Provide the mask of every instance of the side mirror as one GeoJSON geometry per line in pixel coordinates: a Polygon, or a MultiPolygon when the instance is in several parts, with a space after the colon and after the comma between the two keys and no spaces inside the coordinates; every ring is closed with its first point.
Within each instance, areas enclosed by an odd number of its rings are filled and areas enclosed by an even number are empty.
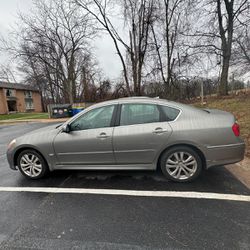
{"type": "Polygon", "coordinates": [[[70,125],[68,124],[64,125],[62,128],[62,132],[65,133],[70,133],[70,125]]]}

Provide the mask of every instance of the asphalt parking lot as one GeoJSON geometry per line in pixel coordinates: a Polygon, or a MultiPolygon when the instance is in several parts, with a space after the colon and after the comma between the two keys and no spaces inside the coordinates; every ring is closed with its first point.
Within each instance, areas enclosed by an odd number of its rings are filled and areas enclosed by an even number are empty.
{"type": "Polygon", "coordinates": [[[214,168],[204,172],[198,180],[192,183],[184,184],[178,184],[168,181],[158,172],[129,172],[114,171],[110,172],[96,171],[59,171],[51,173],[47,178],[35,181],[27,180],[17,172],[9,169],[5,154],[7,144],[11,139],[30,131],[47,125],[40,123],[9,125],[0,125],[0,249],[134,249],[138,250],[143,249],[250,249],[250,201],[230,201],[230,196],[225,200],[209,199],[202,193],[216,193],[222,196],[231,194],[249,196],[250,190],[242,184],[223,167],[214,168]],[[200,196],[195,198],[177,197],[155,197],[153,194],[159,191],[170,192],[175,191],[184,192],[199,192],[200,196]],[[37,188],[50,188],[67,189],[76,188],[83,191],[78,193],[32,192],[37,188]],[[109,195],[107,190],[127,190],[127,195],[109,195]],[[152,195],[129,195],[129,191],[151,191],[152,195]],[[85,193],[85,189],[98,190],[106,190],[105,193],[89,194],[85,193]],[[3,191],[8,187],[15,187],[16,191],[3,191]],[[31,192],[21,191],[25,187],[31,188],[31,192]]]}

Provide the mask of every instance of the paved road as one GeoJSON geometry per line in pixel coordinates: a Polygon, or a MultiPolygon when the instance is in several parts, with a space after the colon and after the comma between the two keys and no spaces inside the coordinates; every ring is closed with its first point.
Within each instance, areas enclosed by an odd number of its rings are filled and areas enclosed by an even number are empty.
{"type": "MultiPolygon", "coordinates": [[[[69,194],[18,192],[0,192],[0,249],[134,249],[138,250],[143,249],[250,249],[250,202],[243,202],[227,200],[195,199],[180,198],[119,196],[96,194],[69,194]]],[[[167,191],[184,191],[207,192],[226,194],[250,195],[250,190],[237,181],[225,168],[220,167],[204,172],[197,181],[187,184],[176,184],[168,181],[158,172],[122,172],[114,171],[110,172],[72,171],[60,171],[52,173],[48,178],[36,181],[29,181],[25,179],[16,171],[11,171],[8,167],[5,155],[6,145],[10,140],[29,131],[47,125],[37,123],[6,126],[0,126],[0,187],[43,187],[76,188],[136,190],[167,191]]]]}

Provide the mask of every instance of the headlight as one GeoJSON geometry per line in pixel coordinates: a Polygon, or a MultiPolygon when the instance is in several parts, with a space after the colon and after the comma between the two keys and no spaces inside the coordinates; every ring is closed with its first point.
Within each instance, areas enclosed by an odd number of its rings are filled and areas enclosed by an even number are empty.
{"type": "Polygon", "coordinates": [[[16,143],[16,139],[15,139],[11,141],[8,146],[8,150],[9,150],[15,147],[16,143]]]}

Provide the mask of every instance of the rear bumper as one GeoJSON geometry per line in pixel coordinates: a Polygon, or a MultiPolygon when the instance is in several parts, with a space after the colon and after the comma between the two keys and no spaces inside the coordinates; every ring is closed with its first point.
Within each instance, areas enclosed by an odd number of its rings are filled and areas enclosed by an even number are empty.
{"type": "Polygon", "coordinates": [[[213,146],[209,146],[207,147],[206,158],[206,162],[207,168],[214,166],[217,166],[231,164],[236,163],[244,159],[245,148],[245,144],[242,140],[242,142],[234,144],[225,145],[213,146]]]}

